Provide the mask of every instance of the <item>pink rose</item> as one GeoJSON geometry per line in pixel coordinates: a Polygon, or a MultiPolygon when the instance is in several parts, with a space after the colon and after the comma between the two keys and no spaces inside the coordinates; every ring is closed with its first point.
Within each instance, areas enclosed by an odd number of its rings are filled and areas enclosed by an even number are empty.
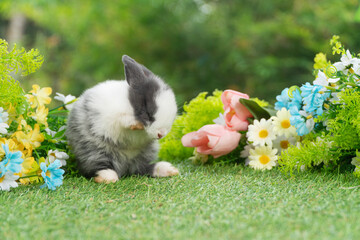
{"type": "Polygon", "coordinates": [[[200,128],[198,131],[189,133],[183,136],[181,140],[183,145],[186,147],[197,147],[197,152],[203,154],[207,155],[211,155],[215,158],[219,157],[228,153],[234,150],[238,145],[241,135],[241,134],[235,131],[230,130],[224,126],[215,124],[210,125],[206,125],[200,128]]]}
{"type": "Polygon", "coordinates": [[[246,107],[240,103],[240,98],[250,99],[248,98],[250,97],[246,94],[231,90],[226,90],[221,94],[221,99],[224,105],[224,111],[225,109],[224,116],[225,122],[228,128],[235,131],[243,131],[247,130],[249,123],[246,118],[254,117],[252,115],[246,107]]]}

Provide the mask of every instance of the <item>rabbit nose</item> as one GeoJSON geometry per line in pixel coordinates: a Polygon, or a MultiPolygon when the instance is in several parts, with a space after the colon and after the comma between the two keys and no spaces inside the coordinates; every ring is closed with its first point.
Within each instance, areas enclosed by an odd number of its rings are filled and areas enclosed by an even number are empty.
{"type": "Polygon", "coordinates": [[[161,139],[163,136],[161,133],[158,133],[158,139],[161,139]]]}

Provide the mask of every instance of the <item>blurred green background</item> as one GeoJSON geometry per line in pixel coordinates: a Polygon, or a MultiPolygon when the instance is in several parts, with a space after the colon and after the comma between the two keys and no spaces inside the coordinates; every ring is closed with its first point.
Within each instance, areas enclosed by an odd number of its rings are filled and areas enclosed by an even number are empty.
{"type": "Polygon", "coordinates": [[[321,51],[325,53],[330,60],[335,60],[328,43],[333,34],[339,35],[345,46],[355,52],[359,52],[360,45],[359,0],[237,0],[147,0],[15,0],[0,0],[0,37],[26,48],[38,48],[46,59],[40,71],[21,80],[23,87],[29,91],[33,83],[52,87],[54,91],[77,96],[87,88],[107,79],[122,79],[124,76],[121,58],[123,54],[129,55],[166,80],[173,88],[180,104],[196,96],[199,92],[230,88],[273,102],[283,88],[313,80],[312,71],[313,60],[316,53],[321,51]]]}

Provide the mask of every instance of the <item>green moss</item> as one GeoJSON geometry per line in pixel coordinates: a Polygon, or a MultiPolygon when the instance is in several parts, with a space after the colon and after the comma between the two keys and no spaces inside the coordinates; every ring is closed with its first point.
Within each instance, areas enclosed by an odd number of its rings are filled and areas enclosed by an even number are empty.
{"type": "Polygon", "coordinates": [[[181,140],[182,136],[190,132],[196,131],[203,126],[207,124],[213,124],[213,120],[218,117],[219,117],[219,113],[223,113],[223,105],[221,101],[221,97],[222,91],[215,90],[212,96],[207,96],[208,92],[202,92],[195,98],[188,103],[184,103],[184,113],[176,118],[171,131],[165,138],[160,141],[161,147],[159,154],[159,158],[168,160],[179,159],[185,159],[191,157],[193,152],[193,148],[186,148],[182,145],[181,140]]]}

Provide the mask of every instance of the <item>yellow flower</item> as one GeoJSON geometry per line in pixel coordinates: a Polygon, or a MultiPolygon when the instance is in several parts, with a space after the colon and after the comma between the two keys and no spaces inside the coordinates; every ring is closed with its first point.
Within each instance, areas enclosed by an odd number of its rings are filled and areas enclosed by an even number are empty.
{"type": "Polygon", "coordinates": [[[40,88],[40,86],[36,84],[35,83],[32,87],[34,88],[28,93],[32,93],[33,94],[28,94],[27,96],[32,108],[36,108],[38,106],[43,106],[44,104],[48,104],[51,102],[51,98],[48,96],[52,93],[52,89],[49,87],[40,88]]]}
{"type": "Polygon", "coordinates": [[[32,130],[31,126],[27,124],[26,120],[24,119],[23,115],[20,115],[16,120],[18,123],[17,131],[23,131],[28,132],[32,130]]]}
{"type": "Polygon", "coordinates": [[[17,151],[21,151],[23,153],[23,157],[24,157],[26,153],[24,153],[24,146],[15,139],[11,139],[1,138],[0,141],[0,158],[2,158],[5,154],[4,150],[1,146],[1,144],[7,144],[9,146],[9,150],[13,152],[17,151]]]}
{"type": "Polygon", "coordinates": [[[327,59],[325,54],[320,52],[321,53],[316,54],[315,58],[314,59],[314,66],[313,64],[314,69],[325,69],[330,63],[327,62],[327,59]]]}
{"type": "Polygon", "coordinates": [[[9,118],[8,122],[9,126],[12,122],[12,121],[16,119],[17,115],[18,115],[14,106],[10,103],[5,107],[5,108],[8,114],[9,114],[9,118]]]}
{"type": "Polygon", "coordinates": [[[42,105],[37,108],[35,114],[34,112],[30,113],[29,112],[29,116],[33,117],[37,122],[37,123],[45,125],[47,127],[48,127],[47,118],[49,110],[49,109],[42,105]]]}
{"type": "MultiPolygon", "coordinates": [[[[18,180],[23,184],[27,184],[35,182],[37,182],[37,183],[42,181],[41,174],[41,170],[39,164],[35,161],[33,157],[31,157],[25,159],[22,165],[22,170],[18,175],[21,177],[26,177],[18,180]]],[[[41,161],[45,161],[45,159],[43,157],[39,159],[39,163],[41,161]]]]}
{"type": "Polygon", "coordinates": [[[18,141],[22,143],[25,147],[25,148],[29,149],[38,148],[44,140],[44,136],[40,133],[40,128],[38,124],[34,124],[34,129],[30,131],[26,134],[22,131],[18,131],[14,133],[14,135],[18,141]]]}

